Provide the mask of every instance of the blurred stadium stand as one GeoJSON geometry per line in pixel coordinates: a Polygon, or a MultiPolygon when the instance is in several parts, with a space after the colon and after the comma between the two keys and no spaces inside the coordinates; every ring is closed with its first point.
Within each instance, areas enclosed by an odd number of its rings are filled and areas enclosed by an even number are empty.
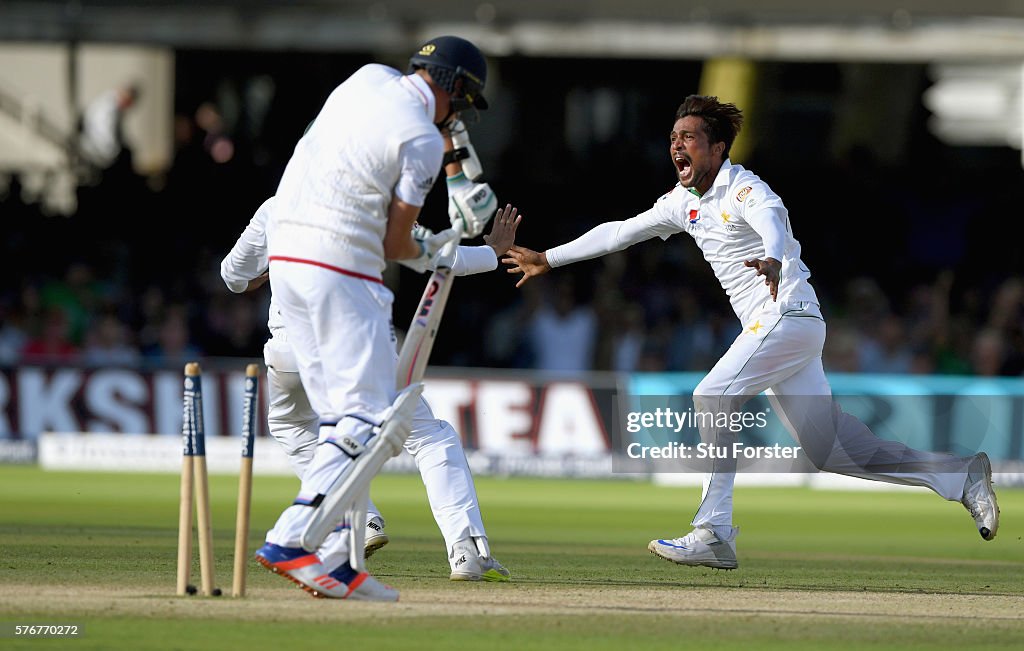
{"type": "Polygon", "coordinates": [[[0,39],[14,41],[141,43],[176,48],[312,50],[400,55],[437,32],[456,32],[473,39],[492,56],[561,56],[611,58],[705,58],[717,56],[738,56],[762,60],[931,62],[941,60],[1024,58],[1024,4],[994,0],[966,3],[949,0],[915,0],[896,4],[880,0],[830,2],[733,0],[694,2],[587,0],[488,2],[388,0],[384,1],[302,0],[286,3],[258,0],[173,1],[92,0],[14,2],[0,3],[0,39]]]}
{"type": "MultiPolygon", "coordinates": [[[[1024,2],[881,2],[628,2],[570,0],[558,2],[344,2],[0,1],[0,211],[8,228],[0,254],[0,364],[139,359],[161,365],[191,354],[260,356],[267,296],[231,296],[218,280],[217,264],[258,205],[272,191],[293,144],[332,88],[363,63],[375,60],[401,67],[416,44],[438,33],[458,33],[477,41],[492,60],[491,109],[473,129],[474,141],[501,201],[514,201],[526,215],[519,242],[540,249],[575,236],[597,221],[624,218],[643,210],[673,182],[663,140],[676,104],[689,92],[713,92],[742,105],[749,121],[734,156],[766,179],[785,199],[830,321],[829,370],[999,375],[1024,373],[1024,245],[1002,233],[1019,212],[1021,64],[1024,60],[1024,2]],[[99,91],[141,79],[143,96],[124,124],[131,157],[101,175],[81,168],[72,145],[80,115],[99,91]]],[[[501,276],[460,279],[433,358],[438,364],[530,368],[539,362],[530,341],[535,315],[558,297],[598,328],[591,369],[704,371],[731,339],[735,326],[720,289],[691,242],[680,236],[566,270],[520,293],[501,276]],[[456,330],[485,333],[468,342],[456,330]]],[[[395,268],[388,280],[398,291],[396,323],[405,323],[419,295],[422,280],[395,268]]],[[[444,214],[443,191],[434,192],[426,214],[444,214]]]]}

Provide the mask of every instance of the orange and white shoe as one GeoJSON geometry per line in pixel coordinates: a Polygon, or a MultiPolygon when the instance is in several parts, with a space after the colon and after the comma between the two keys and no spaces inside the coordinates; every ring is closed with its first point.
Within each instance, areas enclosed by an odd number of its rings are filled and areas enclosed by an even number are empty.
{"type": "Polygon", "coordinates": [[[331,571],[329,576],[348,586],[348,591],[343,598],[351,600],[364,601],[398,601],[400,595],[396,589],[379,581],[366,572],[358,572],[352,569],[349,564],[345,564],[331,571]]]}
{"type": "Polygon", "coordinates": [[[256,560],[269,570],[290,580],[315,597],[375,601],[398,601],[399,594],[396,589],[381,583],[365,572],[355,572],[346,564],[333,571],[328,571],[317,555],[300,548],[283,547],[272,543],[265,543],[256,553],[256,560]]]}

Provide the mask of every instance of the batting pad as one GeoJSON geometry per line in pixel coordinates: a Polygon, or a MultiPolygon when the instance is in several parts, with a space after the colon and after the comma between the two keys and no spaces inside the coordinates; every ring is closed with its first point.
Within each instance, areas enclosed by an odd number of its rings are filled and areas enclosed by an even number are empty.
{"type": "MultiPolygon", "coordinates": [[[[314,510],[301,536],[301,546],[307,550],[316,550],[322,545],[328,534],[332,532],[348,510],[355,510],[356,501],[362,498],[365,511],[365,498],[368,493],[370,482],[380,470],[386,461],[400,452],[411,431],[413,416],[423,391],[423,383],[415,383],[399,392],[378,434],[368,441],[365,448],[342,473],[329,489],[318,507],[314,510]]],[[[361,523],[351,523],[352,527],[365,527],[365,520],[361,523]]]]}

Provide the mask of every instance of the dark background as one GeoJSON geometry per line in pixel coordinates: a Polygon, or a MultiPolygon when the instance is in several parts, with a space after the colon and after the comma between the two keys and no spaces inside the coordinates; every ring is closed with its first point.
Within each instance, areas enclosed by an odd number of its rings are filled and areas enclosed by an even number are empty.
{"type": "MultiPolygon", "coordinates": [[[[924,64],[758,63],[756,99],[746,109],[751,153],[741,164],[753,170],[784,199],[831,330],[826,360],[831,370],[892,370],[865,363],[865,345],[906,356],[909,372],[1020,375],[1022,346],[1021,247],[1017,225],[1022,174],[1019,151],[998,147],[949,147],[932,137],[921,96],[931,83],[924,64]],[[978,361],[976,338],[992,334],[995,362],[978,361]],[[882,80],[883,92],[865,92],[860,79],[882,80]]],[[[176,154],[167,173],[143,178],[132,171],[129,152],[95,184],[80,187],[77,213],[69,217],[47,217],[9,191],[1,207],[6,229],[1,257],[5,281],[0,292],[3,322],[33,338],[43,337],[54,311],[70,312],[67,356],[84,353],[99,314],[112,314],[124,325],[123,344],[156,364],[174,358],[160,349],[158,332],[169,311],[184,314],[190,351],[209,356],[260,356],[265,331],[267,293],[232,296],[219,280],[218,265],[261,202],[272,194],[292,148],[331,90],[372,56],[308,52],[178,50],[175,65],[176,154]],[[230,142],[234,155],[217,163],[211,153],[218,139],[230,142]],[[220,127],[199,127],[202,106],[220,116],[220,127]],[[258,88],[273,90],[254,101],[258,88]]],[[[517,242],[539,250],[570,240],[601,221],[625,219],[646,209],[676,182],[666,143],[677,105],[699,87],[703,65],[696,61],[508,57],[491,59],[491,106],[470,129],[499,202],[513,202],[525,216],[517,242]]],[[[640,244],[623,253],[559,270],[523,292],[504,271],[458,279],[431,363],[462,366],[539,367],[528,337],[533,314],[563,288],[594,316],[599,334],[590,369],[615,368],[614,349],[628,328],[623,314],[639,312],[645,350],[631,370],[707,370],[738,329],[723,292],[687,235],[640,244]],[[701,354],[674,355],[672,339],[697,322],[713,341],[701,354]]],[[[407,324],[426,279],[398,266],[386,278],[396,293],[395,324],[407,324]]],[[[437,183],[421,219],[436,230],[447,223],[444,183],[437,183]]]]}

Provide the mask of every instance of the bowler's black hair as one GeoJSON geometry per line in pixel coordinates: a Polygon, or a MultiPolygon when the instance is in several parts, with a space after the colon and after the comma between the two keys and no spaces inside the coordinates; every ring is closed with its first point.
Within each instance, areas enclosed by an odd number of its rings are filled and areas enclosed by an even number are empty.
{"type": "Polygon", "coordinates": [[[740,109],[731,103],[720,102],[716,96],[689,95],[679,107],[676,114],[676,119],[692,116],[700,117],[703,122],[703,130],[711,143],[725,142],[725,149],[723,153],[723,159],[728,157],[732,145],[742,126],[743,116],[740,109]]]}

